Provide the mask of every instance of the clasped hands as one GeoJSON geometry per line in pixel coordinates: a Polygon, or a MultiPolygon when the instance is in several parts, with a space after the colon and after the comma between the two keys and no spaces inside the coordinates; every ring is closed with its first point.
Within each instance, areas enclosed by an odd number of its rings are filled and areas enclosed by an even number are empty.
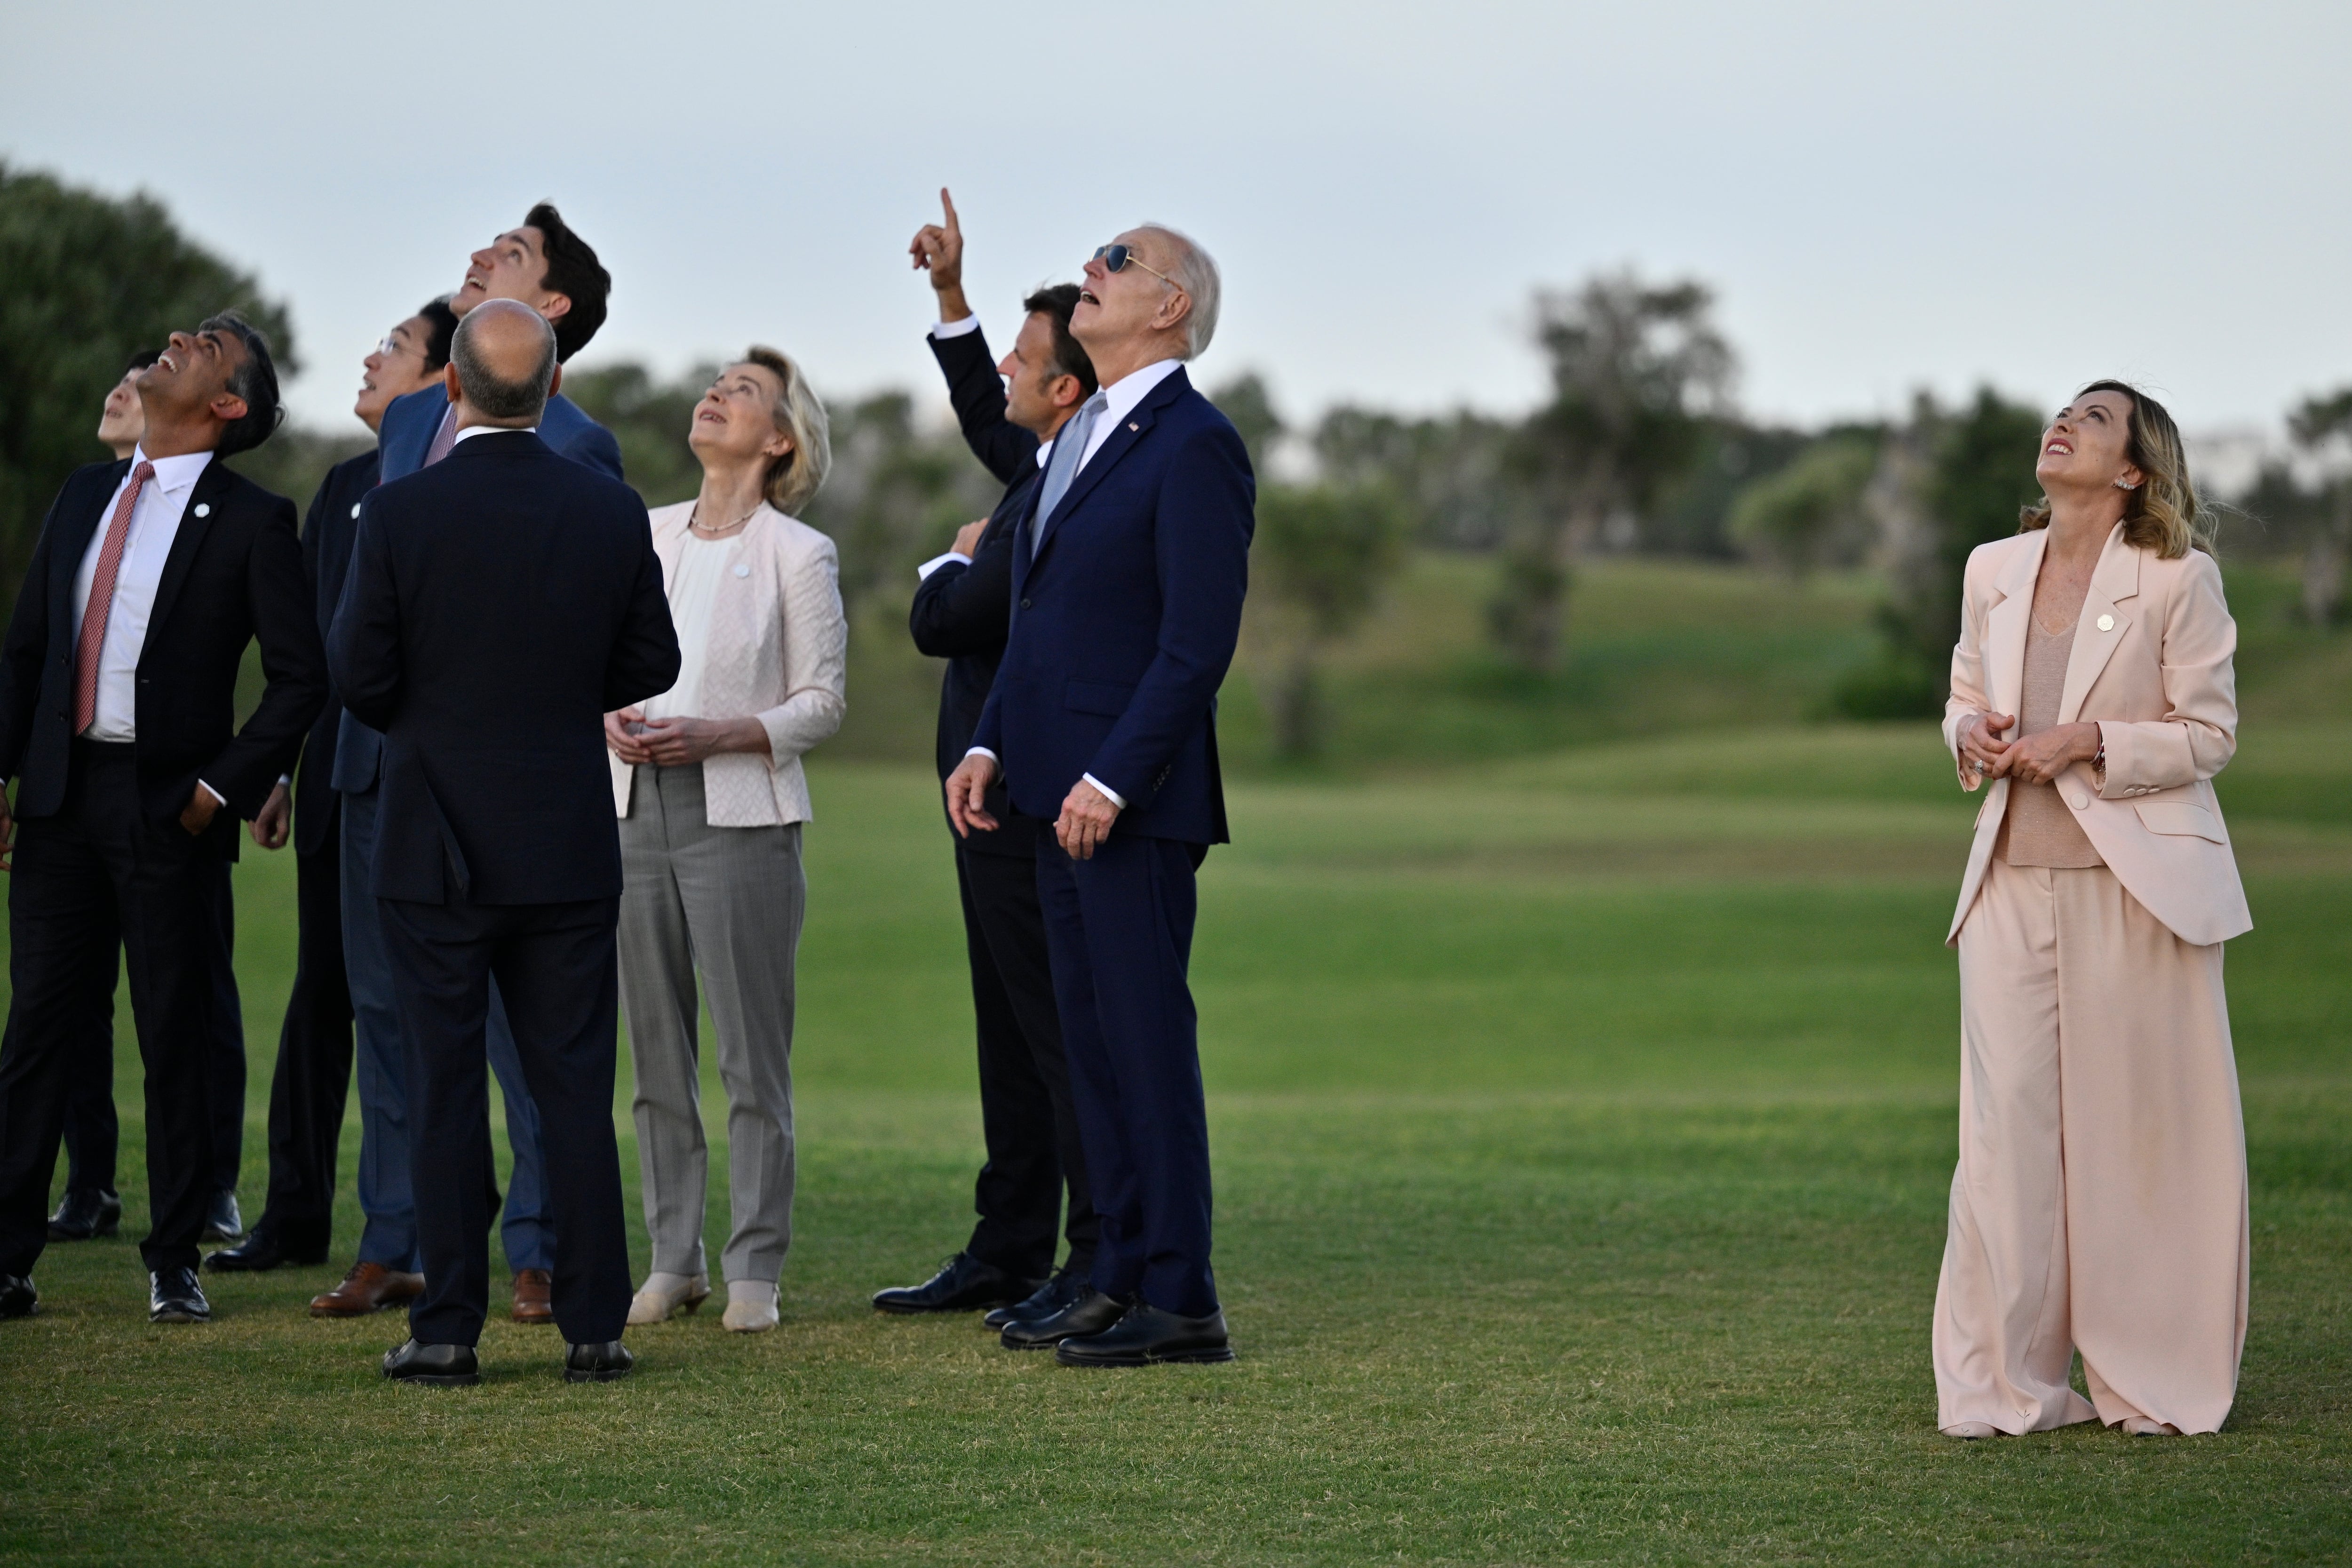
{"type": "Polygon", "coordinates": [[[2028,784],[2051,784],[2073,763],[2095,759],[2101,747],[2101,727],[2093,721],[2054,726],[2021,740],[1999,740],[2000,732],[2013,730],[2017,721],[2013,714],[1979,713],[1962,723],[1958,734],[1961,761],[1983,781],[2009,775],[2028,784]]]}
{"type": "MultiPolygon", "coordinates": [[[[1090,859],[1109,834],[1121,808],[1083,778],[1070,789],[1054,826],[1056,842],[1074,859],[1090,859]]],[[[985,809],[985,793],[996,781],[1001,771],[995,759],[983,753],[968,754],[945,782],[947,806],[950,820],[960,836],[968,837],[971,830],[994,831],[1001,824],[985,809]]]]}
{"type": "Polygon", "coordinates": [[[632,765],[676,766],[699,763],[713,755],[738,752],[769,753],[771,749],[767,730],[754,715],[730,720],[677,717],[646,721],[642,707],[630,707],[604,716],[604,728],[609,748],[621,762],[632,765]]]}

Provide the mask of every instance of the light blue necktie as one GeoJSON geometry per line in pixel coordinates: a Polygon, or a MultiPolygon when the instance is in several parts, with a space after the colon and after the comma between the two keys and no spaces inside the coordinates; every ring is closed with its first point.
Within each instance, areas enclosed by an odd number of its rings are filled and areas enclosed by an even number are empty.
{"type": "Polygon", "coordinates": [[[1029,531],[1029,553],[1033,558],[1053,512],[1071,487],[1079,468],[1097,416],[1107,410],[1107,395],[1099,391],[1085,403],[1076,416],[1066,423],[1055,439],[1042,484],[1037,506],[1032,515],[1029,531]]]}

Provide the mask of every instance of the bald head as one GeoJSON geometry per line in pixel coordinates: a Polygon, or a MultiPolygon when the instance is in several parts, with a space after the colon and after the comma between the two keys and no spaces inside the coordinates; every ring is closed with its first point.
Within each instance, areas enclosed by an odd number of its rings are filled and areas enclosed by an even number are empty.
{"type": "Polygon", "coordinates": [[[537,310],[512,300],[487,300],[467,312],[454,334],[449,370],[457,384],[460,425],[530,426],[537,424],[558,375],[556,340],[552,328],[537,310]]]}

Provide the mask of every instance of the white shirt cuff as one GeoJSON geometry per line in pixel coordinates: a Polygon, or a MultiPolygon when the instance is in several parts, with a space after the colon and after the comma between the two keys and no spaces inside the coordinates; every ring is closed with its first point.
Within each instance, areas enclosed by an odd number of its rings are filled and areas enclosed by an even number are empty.
{"type": "Polygon", "coordinates": [[[969,334],[979,330],[980,324],[976,312],[953,322],[940,322],[934,325],[929,334],[936,342],[969,334]]]}
{"type": "Polygon", "coordinates": [[[1093,774],[1088,773],[1082,774],[1083,780],[1094,787],[1115,805],[1121,810],[1126,809],[1127,804],[1123,798],[1093,774]]]}
{"type": "Polygon", "coordinates": [[[948,563],[954,563],[971,565],[972,557],[959,552],[950,551],[924,563],[918,567],[919,581],[927,580],[929,575],[948,563]]]}
{"type": "Polygon", "coordinates": [[[197,781],[200,787],[214,797],[218,805],[225,807],[228,805],[226,796],[201,778],[197,781]]]}
{"type": "Polygon", "coordinates": [[[968,750],[966,756],[984,756],[994,762],[1002,763],[997,753],[986,747],[973,746],[968,750]]]}

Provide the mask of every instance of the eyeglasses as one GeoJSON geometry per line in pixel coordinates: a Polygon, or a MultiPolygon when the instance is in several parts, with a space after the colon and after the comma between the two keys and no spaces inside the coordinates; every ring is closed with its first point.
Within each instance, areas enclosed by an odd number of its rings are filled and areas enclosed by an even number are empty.
{"type": "Polygon", "coordinates": [[[393,336],[386,336],[377,346],[376,353],[383,357],[393,358],[412,352],[411,345],[393,336]]]}
{"type": "Polygon", "coordinates": [[[1145,263],[1133,254],[1131,247],[1124,244],[1111,244],[1097,247],[1092,258],[1103,262],[1108,272],[1115,274],[1121,271],[1130,263],[1150,273],[1173,288],[1182,288],[1173,279],[1145,263]]]}

